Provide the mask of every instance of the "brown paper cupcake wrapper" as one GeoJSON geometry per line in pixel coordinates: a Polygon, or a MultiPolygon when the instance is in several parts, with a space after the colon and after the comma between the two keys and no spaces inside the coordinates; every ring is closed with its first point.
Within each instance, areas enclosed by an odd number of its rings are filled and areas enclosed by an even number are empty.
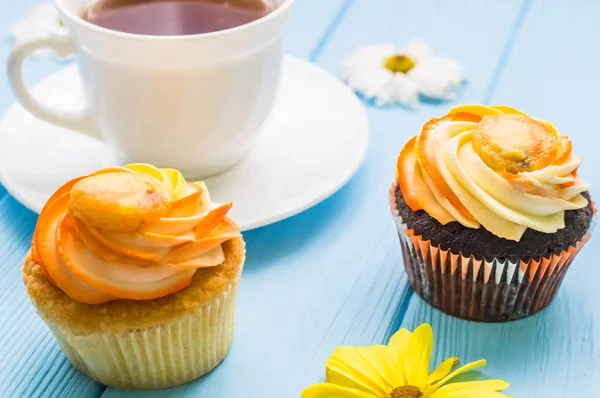
{"type": "Polygon", "coordinates": [[[426,302],[450,315],[469,320],[487,322],[498,322],[516,320],[535,314],[548,306],[556,294],[569,267],[578,253],[591,236],[595,220],[595,216],[589,229],[579,242],[558,254],[516,263],[495,258],[491,260],[478,260],[471,256],[467,257],[461,253],[455,254],[450,250],[443,250],[410,229],[403,222],[396,207],[395,194],[397,184],[394,182],[390,191],[390,207],[395,220],[402,249],[405,268],[412,287],[426,302]]]}
{"type": "Polygon", "coordinates": [[[47,322],[62,350],[76,368],[98,382],[114,387],[130,389],[158,389],[186,383],[212,370],[224,359],[230,349],[234,328],[235,305],[238,280],[223,293],[194,312],[177,321],[158,327],[124,333],[102,333],[80,336],[47,322]]]}

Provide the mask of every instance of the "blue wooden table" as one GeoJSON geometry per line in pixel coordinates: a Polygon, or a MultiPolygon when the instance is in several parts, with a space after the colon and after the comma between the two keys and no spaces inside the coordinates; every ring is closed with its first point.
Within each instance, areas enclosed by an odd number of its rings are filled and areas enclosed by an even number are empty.
{"type": "MultiPolygon", "coordinates": [[[[100,397],[170,396],[279,398],[298,397],[305,386],[323,380],[325,361],[337,345],[365,345],[384,342],[400,327],[413,328],[424,321],[432,324],[436,338],[434,362],[455,354],[465,361],[488,358],[487,375],[512,381],[510,393],[518,397],[600,397],[600,251],[594,238],[580,254],[553,304],[540,314],[522,321],[504,324],[478,324],[451,318],[426,305],[408,286],[395,229],[387,207],[387,191],[393,179],[396,156],[408,137],[417,133],[424,122],[460,102],[511,105],[554,122],[562,134],[572,136],[576,153],[585,158],[580,172],[593,186],[592,195],[600,199],[599,113],[600,29],[600,2],[583,0],[510,0],[486,1],[466,0],[297,0],[287,36],[287,52],[315,63],[339,76],[343,59],[360,44],[392,42],[401,45],[414,36],[424,37],[440,54],[454,57],[467,67],[471,81],[455,103],[427,104],[414,112],[394,107],[368,110],[373,139],[364,166],[344,188],[328,200],[295,217],[245,234],[248,256],[238,302],[236,333],[232,350],[224,362],[207,377],[180,387],[148,394],[106,388],[73,369],[30,304],[19,273],[36,221],[36,215],[22,207],[0,185],[0,397],[100,397]]],[[[0,29],[6,33],[10,22],[24,16],[38,0],[2,1],[0,5],[0,29]]],[[[30,83],[61,67],[49,61],[32,61],[27,68],[30,83]]],[[[5,110],[14,100],[4,76],[0,80],[0,110],[5,110]]],[[[0,39],[0,59],[6,58],[11,44],[0,39]]]]}

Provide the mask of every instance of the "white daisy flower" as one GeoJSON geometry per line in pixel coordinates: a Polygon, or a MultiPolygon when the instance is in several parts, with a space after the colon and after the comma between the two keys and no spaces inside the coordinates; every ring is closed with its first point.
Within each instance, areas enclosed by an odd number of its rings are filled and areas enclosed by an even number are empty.
{"type": "MultiPolygon", "coordinates": [[[[11,25],[10,29],[10,33],[14,41],[15,46],[40,38],[57,35],[63,35],[67,34],[67,30],[63,25],[58,12],[52,3],[39,5],[25,18],[11,25]]],[[[52,50],[40,50],[35,54],[51,54],[52,50]]]]}
{"type": "Polygon", "coordinates": [[[398,102],[413,109],[419,106],[419,94],[425,97],[442,100],[453,100],[456,96],[456,92],[467,79],[464,69],[453,59],[438,57],[427,43],[422,39],[413,39],[403,49],[399,50],[392,44],[388,44],[359,47],[349,58],[345,63],[344,78],[349,86],[369,99],[375,99],[376,105],[381,106],[398,102]]]}

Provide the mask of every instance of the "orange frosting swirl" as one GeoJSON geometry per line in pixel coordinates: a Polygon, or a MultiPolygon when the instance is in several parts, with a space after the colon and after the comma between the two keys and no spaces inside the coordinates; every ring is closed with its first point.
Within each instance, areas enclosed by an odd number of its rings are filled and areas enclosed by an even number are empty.
{"type": "Polygon", "coordinates": [[[241,236],[239,229],[226,215],[232,204],[212,204],[207,188],[202,182],[188,183],[178,171],[170,169],[160,169],[144,164],[134,164],[121,167],[109,168],[66,183],[51,197],[41,212],[32,243],[32,259],[42,266],[50,281],[75,300],[92,305],[120,299],[147,300],[171,294],[189,285],[197,269],[218,266],[225,260],[222,243],[241,236]]]}
{"type": "Polygon", "coordinates": [[[446,116],[429,121],[419,134],[408,141],[398,158],[397,177],[404,199],[412,211],[424,210],[442,224],[456,221],[469,228],[484,227],[498,237],[519,241],[527,228],[546,233],[552,233],[564,227],[564,211],[584,208],[588,201],[580,194],[590,187],[578,177],[577,171],[582,159],[572,155],[571,139],[559,135],[555,128],[546,121],[530,117],[518,110],[504,106],[465,105],[454,108],[446,116]]]}

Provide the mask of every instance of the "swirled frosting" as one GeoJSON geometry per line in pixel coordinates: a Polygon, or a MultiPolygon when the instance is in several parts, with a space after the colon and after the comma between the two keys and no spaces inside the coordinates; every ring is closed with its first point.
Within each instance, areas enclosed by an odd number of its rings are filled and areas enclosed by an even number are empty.
{"type": "Polygon", "coordinates": [[[407,142],[398,159],[397,177],[402,194],[407,204],[413,211],[424,210],[442,224],[457,222],[468,228],[478,228],[482,226],[499,237],[519,241],[527,228],[546,233],[552,233],[564,227],[564,211],[587,207],[587,200],[580,194],[590,187],[578,177],[577,171],[582,159],[572,155],[570,138],[559,135],[554,127],[546,121],[533,118],[513,108],[502,106],[465,105],[452,109],[445,117],[430,120],[418,134],[407,142]]]}
{"type": "Polygon", "coordinates": [[[222,244],[241,235],[239,229],[226,215],[232,204],[212,204],[207,187],[202,183],[187,183],[178,171],[170,169],[160,169],[144,164],[104,169],[90,175],[70,181],[58,190],[46,204],[40,215],[32,243],[32,256],[34,261],[42,266],[50,281],[72,298],[83,303],[97,304],[119,299],[147,300],[164,296],[182,289],[190,284],[194,273],[200,268],[220,266],[225,259],[222,244]]]}

